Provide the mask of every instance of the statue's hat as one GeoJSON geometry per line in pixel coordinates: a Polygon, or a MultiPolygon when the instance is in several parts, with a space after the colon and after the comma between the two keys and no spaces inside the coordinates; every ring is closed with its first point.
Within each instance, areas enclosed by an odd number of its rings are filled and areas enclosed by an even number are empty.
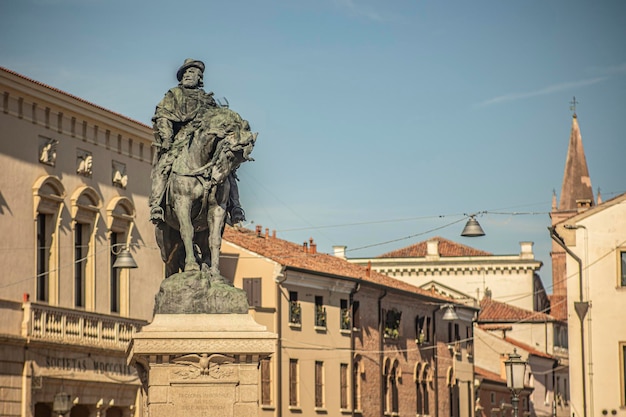
{"type": "Polygon", "coordinates": [[[178,69],[177,73],[177,77],[178,81],[181,81],[183,75],[186,69],[193,67],[199,68],[203,73],[205,69],[205,64],[201,61],[189,58],[184,61],[184,62],[182,66],[178,69]]]}

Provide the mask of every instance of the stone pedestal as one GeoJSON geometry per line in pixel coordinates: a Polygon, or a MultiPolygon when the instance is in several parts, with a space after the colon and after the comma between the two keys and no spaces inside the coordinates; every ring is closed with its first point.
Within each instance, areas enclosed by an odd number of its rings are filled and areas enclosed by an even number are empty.
{"type": "Polygon", "coordinates": [[[257,417],[259,408],[259,360],[272,354],[275,349],[276,335],[267,331],[266,327],[255,322],[249,314],[156,314],[152,323],[144,328],[133,337],[127,352],[128,363],[135,366],[141,379],[144,415],[152,417],[257,417]]]}

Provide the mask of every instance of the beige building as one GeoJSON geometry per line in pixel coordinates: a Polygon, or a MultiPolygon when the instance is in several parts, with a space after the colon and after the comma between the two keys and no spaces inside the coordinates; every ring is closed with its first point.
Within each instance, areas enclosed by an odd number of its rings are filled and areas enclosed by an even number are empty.
{"type": "Polygon", "coordinates": [[[567,309],[569,330],[570,375],[571,409],[574,417],[589,417],[605,415],[626,415],[626,325],[620,308],[626,300],[626,193],[592,207],[558,223],[552,229],[553,240],[566,254],[567,309]]]}
{"type": "Polygon", "coordinates": [[[472,351],[472,321],[478,309],[454,303],[450,298],[424,290],[331,255],[318,253],[313,239],[300,245],[280,239],[258,225],[255,231],[226,227],[222,247],[221,272],[248,293],[251,315],[279,337],[275,355],[261,364],[260,416],[312,416],[316,415],[373,417],[401,415],[472,417],[474,401],[472,351]],[[446,319],[447,305],[456,307],[457,318],[446,319]]]}
{"type": "Polygon", "coordinates": [[[371,268],[376,271],[425,289],[433,287],[457,299],[476,304],[487,292],[495,300],[507,303],[527,310],[540,311],[548,308],[547,296],[538,272],[542,265],[541,261],[535,259],[532,242],[520,242],[520,253],[516,255],[496,255],[467,246],[439,237],[435,237],[373,258],[352,258],[348,261],[360,265],[371,264],[371,268]]]}
{"type": "Polygon", "coordinates": [[[126,366],[125,349],[133,332],[151,318],[154,300],[163,272],[152,224],[148,221],[147,197],[150,181],[152,131],[150,127],[0,67],[0,89],[2,96],[0,120],[0,163],[4,172],[0,181],[0,222],[3,238],[0,244],[0,263],[3,267],[0,286],[0,416],[51,416],[56,393],[68,393],[71,408],[69,416],[130,416],[136,413],[139,382],[134,370],[126,366]],[[113,268],[117,255],[128,247],[139,268],[130,270],[113,268]]]}
{"type": "MultiPolygon", "coordinates": [[[[570,416],[569,394],[567,323],[542,312],[526,310],[485,297],[480,304],[481,308],[474,331],[475,337],[476,365],[481,369],[500,374],[504,369],[501,362],[515,349],[527,363],[527,373],[526,384],[529,396],[525,409],[529,416],[537,416],[546,417],[551,416],[566,417],[570,416]]],[[[484,403],[488,395],[484,395],[482,406],[488,408],[490,403],[484,403]]],[[[510,402],[506,401],[505,405],[510,406],[510,402]]],[[[480,387],[481,393],[484,387],[480,387]]]]}

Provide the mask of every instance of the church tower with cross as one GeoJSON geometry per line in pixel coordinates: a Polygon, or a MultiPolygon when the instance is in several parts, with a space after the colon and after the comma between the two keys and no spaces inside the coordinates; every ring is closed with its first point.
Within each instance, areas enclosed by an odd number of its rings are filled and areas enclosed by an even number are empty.
{"type": "MultiPolygon", "coordinates": [[[[570,136],[560,196],[557,203],[557,194],[553,194],[550,216],[552,226],[594,206],[595,205],[593,192],[582,141],[582,137],[576,112],[577,98],[573,97],[570,108],[573,112],[570,136]]],[[[563,320],[567,320],[567,305],[566,301],[567,289],[566,264],[566,252],[557,244],[553,241],[551,250],[553,294],[551,298],[552,309],[551,314],[556,317],[563,320]]]]}

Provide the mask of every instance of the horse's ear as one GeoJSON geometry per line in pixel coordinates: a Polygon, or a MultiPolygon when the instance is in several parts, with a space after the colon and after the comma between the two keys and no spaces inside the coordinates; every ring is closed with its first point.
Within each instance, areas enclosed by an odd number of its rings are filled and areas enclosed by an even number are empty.
{"type": "Polygon", "coordinates": [[[242,128],[245,130],[249,130],[251,129],[248,121],[244,119],[243,121],[242,128]]]}

